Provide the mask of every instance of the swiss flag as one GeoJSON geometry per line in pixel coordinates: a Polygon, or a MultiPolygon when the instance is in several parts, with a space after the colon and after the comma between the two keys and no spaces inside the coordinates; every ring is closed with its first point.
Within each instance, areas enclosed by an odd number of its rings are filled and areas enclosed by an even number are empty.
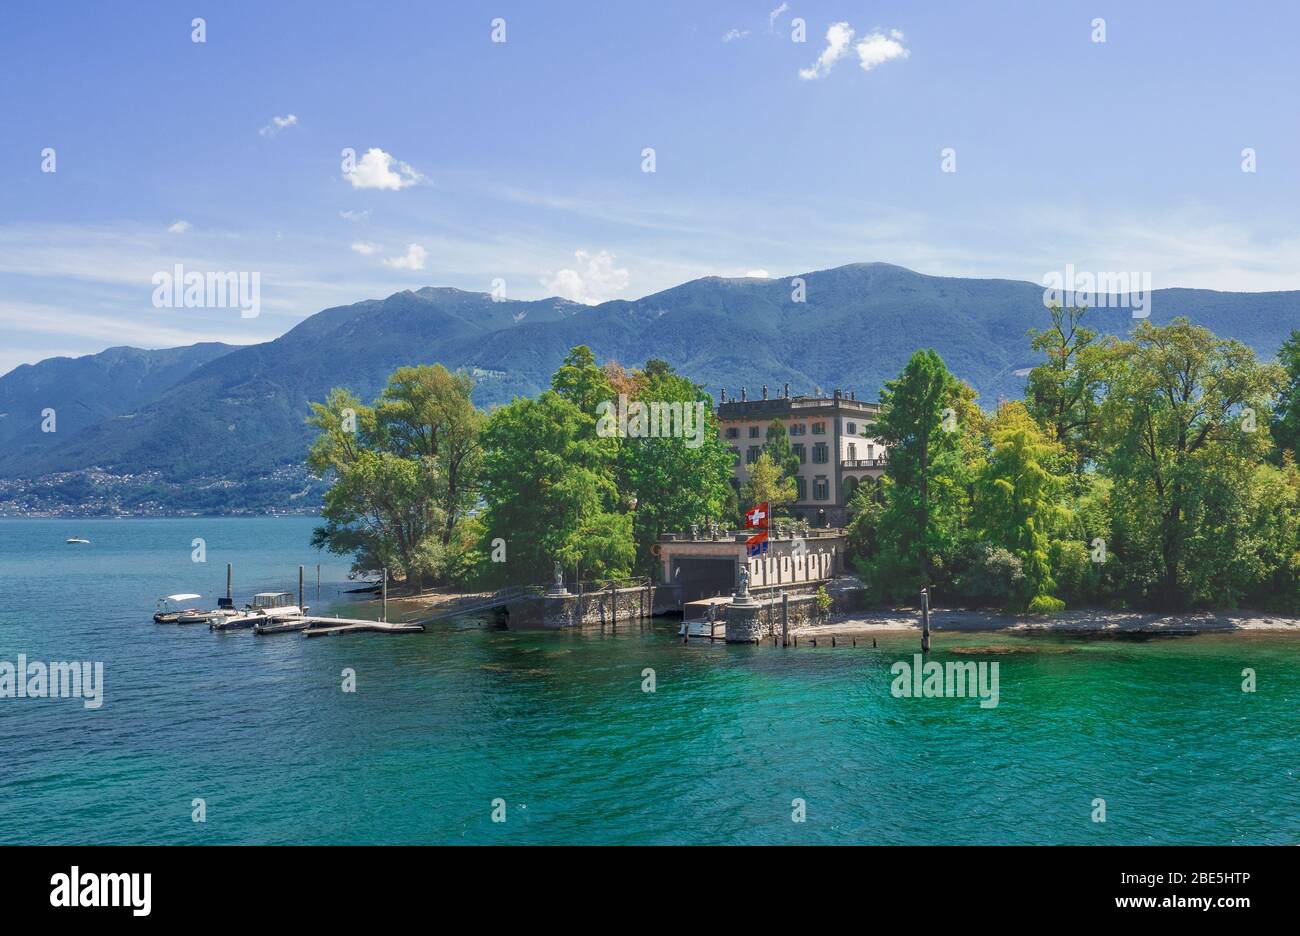
{"type": "Polygon", "coordinates": [[[744,527],[749,528],[764,529],[768,528],[769,512],[769,502],[763,502],[745,514],[744,527]]]}

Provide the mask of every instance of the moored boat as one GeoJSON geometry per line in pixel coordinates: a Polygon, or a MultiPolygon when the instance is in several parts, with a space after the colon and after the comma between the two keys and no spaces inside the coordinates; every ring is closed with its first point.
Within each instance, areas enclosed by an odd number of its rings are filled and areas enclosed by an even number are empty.
{"type": "Polygon", "coordinates": [[[252,604],[247,607],[243,613],[210,622],[211,630],[247,629],[256,625],[305,615],[308,609],[305,605],[301,607],[293,603],[293,595],[287,592],[268,592],[255,595],[252,604]]]}
{"type": "Polygon", "coordinates": [[[202,596],[192,593],[182,593],[168,596],[159,597],[153,619],[155,623],[179,623],[182,615],[194,615],[200,613],[197,608],[188,604],[202,596]]]}

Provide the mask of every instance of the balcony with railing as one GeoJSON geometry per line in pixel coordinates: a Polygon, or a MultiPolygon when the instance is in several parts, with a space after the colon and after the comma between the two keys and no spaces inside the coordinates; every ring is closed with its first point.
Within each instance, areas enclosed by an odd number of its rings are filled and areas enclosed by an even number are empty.
{"type": "Polygon", "coordinates": [[[848,469],[883,469],[887,463],[887,458],[881,456],[880,458],[858,459],[842,459],[840,463],[841,468],[848,469]]]}

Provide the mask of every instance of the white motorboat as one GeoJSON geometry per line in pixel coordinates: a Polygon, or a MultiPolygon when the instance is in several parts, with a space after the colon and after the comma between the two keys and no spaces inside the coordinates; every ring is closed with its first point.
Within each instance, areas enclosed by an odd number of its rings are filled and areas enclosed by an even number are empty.
{"type": "Polygon", "coordinates": [[[255,595],[252,602],[242,613],[210,622],[210,627],[215,630],[243,629],[277,620],[281,620],[305,615],[309,609],[305,605],[301,607],[293,603],[293,594],[286,592],[268,592],[255,595]]]}
{"type": "Polygon", "coordinates": [[[90,544],[90,540],[85,538],[75,537],[69,537],[66,541],[67,544],[90,544]]]}
{"type": "Polygon", "coordinates": [[[194,615],[200,613],[197,608],[189,603],[202,596],[192,593],[182,593],[158,598],[153,619],[155,623],[179,623],[182,615],[194,615]]]}

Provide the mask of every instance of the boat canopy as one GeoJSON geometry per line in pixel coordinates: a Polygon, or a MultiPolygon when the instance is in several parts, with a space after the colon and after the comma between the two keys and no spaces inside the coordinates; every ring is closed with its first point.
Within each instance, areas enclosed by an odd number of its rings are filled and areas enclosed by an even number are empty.
{"type": "Polygon", "coordinates": [[[175,602],[179,602],[192,600],[202,597],[198,594],[184,593],[167,596],[165,600],[175,602]]]}

